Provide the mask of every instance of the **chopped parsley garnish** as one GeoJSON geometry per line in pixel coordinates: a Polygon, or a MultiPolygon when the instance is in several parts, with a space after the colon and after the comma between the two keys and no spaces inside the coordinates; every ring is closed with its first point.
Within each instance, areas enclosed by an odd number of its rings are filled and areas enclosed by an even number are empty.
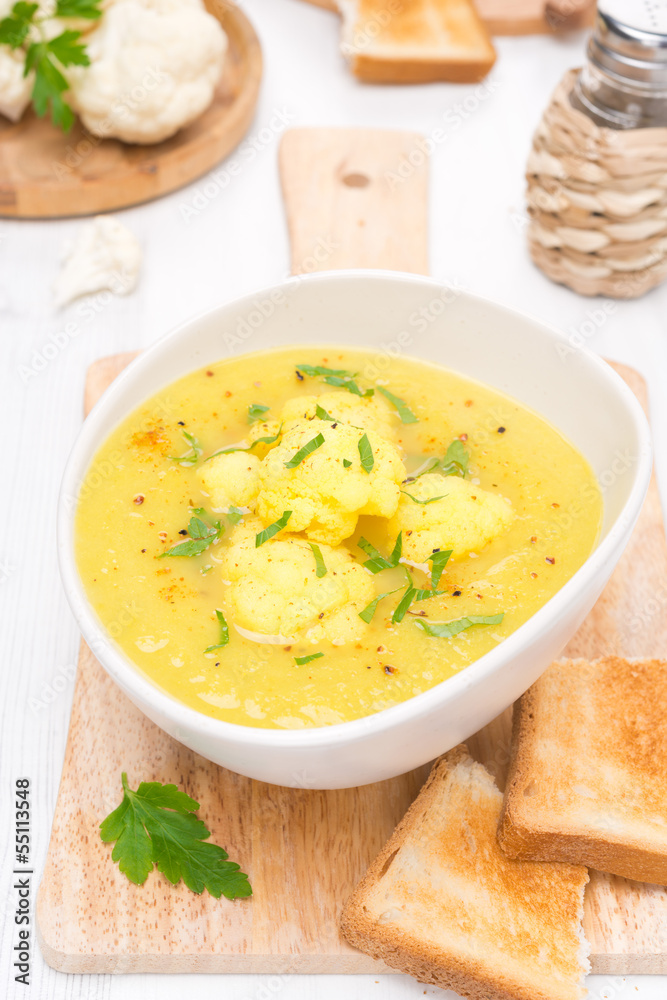
{"type": "Polygon", "coordinates": [[[251,452],[258,444],[273,444],[279,439],[282,433],[282,423],[276,434],[268,436],[261,437],[257,439],[248,447],[244,447],[234,446],[216,451],[205,459],[204,463],[209,461],[221,454],[227,454],[235,452],[251,452]]]}
{"type": "MultiPolygon", "coordinates": [[[[191,557],[199,555],[213,543],[219,539],[225,530],[218,520],[213,526],[207,524],[197,516],[192,516],[189,522],[188,529],[189,539],[160,554],[158,558],[177,556],[191,557]]],[[[195,509],[202,512],[200,508],[195,509]]]]}
{"type": "Polygon", "coordinates": [[[419,499],[414,496],[405,490],[401,490],[401,494],[402,493],[407,496],[415,503],[421,505],[427,505],[442,499],[448,495],[442,495],[429,498],[425,499],[419,499]]]}
{"type": "Polygon", "coordinates": [[[377,386],[377,391],[384,395],[396,409],[400,419],[403,424],[410,424],[418,422],[418,418],[402,399],[401,399],[382,386],[377,386]]]}
{"type": "Polygon", "coordinates": [[[255,547],[259,547],[283,529],[287,524],[292,514],[292,511],[284,511],[281,517],[275,522],[255,535],[255,547]]]}
{"type": "Polygon", "coordinates": [[[374,465],[374,456],[370,442],[366,433],[364,434],[358,443],[358,449],[360,457],[361,466],[368,475],[369,475],[374,465]]]}
{"type": "Polygon", "coordinates": [[[223,613],[220,609],[216,609],[216,616],[220,629],[219,642],[208,647],[203,651],[206,653],[222,648],[229,643],[229,628],[223,613]]]}
{"type": "Polygon", "coordinates": [[[357,544],[371,558],[362,564],[374,574],[386,569],[395,568],[399,563],[402,553],[402,532],[399,532],[394,548],[390,556],[386,558],[369,542],[365,538],[361,537],[357,544]]]}
{"type": "Polygon", "coordinates": [[[436,596],[440,596],[445,592],[432,589],[425,589],[415,588],[410,571],[405,567],[408,584],[404,593],[392,616],[392,623],[396,624],[402,621],[412,604],[412,603],[422,601],[436,596]]]}
{"type": "Polygon", "coordinates": [[[306,375],[312,377],[326,376],[349,377],[355,377],[357,373],[353,373],[346,370],[334,369],[323,366],[315,366],[305,364],[301,365],[297,365],[297,370],[306,375]]]}
{"type": "Polygon", "coordinates": [[[500,624],[504,617],[503,613],[495,615],[487,616],[481,616],[473,615],[449,622],[428,622],[422,619],[416,619],[415,624],[427,634],[432,637],[447,638],[452,637],[463,631],[468,629],[476,625],[491,625],[500,624]]]}
{"type": "Polygon", "coordinates": [[[235,525],[239,523],[242,519],[245,513],[242,509],[232,505],[227,510],[226,517],[230,524],[235,525]]]}
{"type": "Polygon", "coordinates": [[[343,467],[345,468],[349,468],[353,464],[351,460],[345,459],[343,459],[343,467]]]}
{"type": "Polygon", "coordinates": [[[154,866],[175,886],[182,879],[188,888],[199,895],[205,889],[216,898],[223,896],[230,899],[250,897],[252,891],[247,875],[240,871],[239,865],[229,861],[227,852],[221,847],[209,842],[210,832],[196,814],[199,804],[174,785],[143,781],[135,791],[129,788],[127,774],[122,772],[123,798],[121,804],[99,825],[102,842],[115,844],[111,857],[130,881],[138,885],[143,885],[154,866]]]}
{"type": "Polygon", "coordinates": [[[284,463],[284,466],[289,469],[297,467],[301,462],[325,443],[325,439],[322,433],[318,433],[317,435],[305,444],[302,448],[298,450],[290,460],[284,463]]]}
{"type": "Polygon", "coordinates": [[[309,542],[316,564],[316,578],[323,578],[327,573],[327,569],[320,549],[318,545],[312,542],[309,542]]]}
{"type": "Polygon", "coordinates": [[[324,652],[316,652],[316,653],[305,655],[301,657],[295,657],[294,660],[297,665],[304,665],[316,659],[320,658],[324,656],[324,652]]]}
{"type": "Polygon", "coordinates": [[[318,404],[316,404],[316,416],[321,420],[333,422],[335,418],[334,418],[322,407],[318,404]]]}
{"type": "Polygon", "coordinates": [[[439,473],[444,476],[457,476],[464,478],[468,475],[470,456],[464,445],[458,438],[451,442],[442,460],[434,458],[423,471],[416,475],[409,476],[405,482],[412,482],[426,474],[439,473]]]}
{"type": "Polygon", "coordinates": [[[463,444],[459,439],[455,439],[449,446],[443,460],[442,459],[440,471],[446,476],[454,475],[463,478],[467,475],[469,466],[469,453],[463,444]]]}
{"type": "Polygon", "coordinates": [[[370,388],[363,390],[359,387],[355,380],[358,373],[340,369],[334,369],[323,366],[301,365],[296,365],[297,372],[311,377],[320,377],[325,383],[335,387],[342,388],[360,397],[368,397],[374,395],[374,389],[370,388]]]}
{"type": "Polygon", "coordinates": [[[438,550],[429,555],[427,561],[432,562],[431,577],[431,585],[434,590],[440,581],[442,574],[453,551],[454,550],[438,550]]]}
{"type": "Polygon", "coordinates": [[[182,456],[169,456],[170,459],[177,462],[182,465],[189,466],[196,464],[203,452],[203,451],[196,437],[186,431],[182,431],[182,434],[189,446],[189,450],[182,456]]]}
{"type": "Polygon", "coordinates": [[[398,592],[401,588],[400,587],[391,591],[385,592],[379,595],[372,601],[359,613],[359,617],[365,622],[369,624],[372,620],[377,609],[379,602],[391,595],[398,592]]]}
{"type": "Polygon", "coordinates": [[[263,415],[270,410],[271,407],[256,403],[253,403],[248,406],[247,417],[248,424],[253,424],[253,423],[263,419],[263,415]]]}

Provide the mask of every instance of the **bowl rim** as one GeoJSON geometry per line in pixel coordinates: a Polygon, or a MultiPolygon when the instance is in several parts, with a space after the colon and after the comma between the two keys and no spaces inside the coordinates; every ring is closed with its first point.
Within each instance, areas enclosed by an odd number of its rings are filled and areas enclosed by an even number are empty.
{"type": "Polygon", "coordinates": [[[562,616],[586,589],[639,515],[652,474],[652,445],[648,422],[640,403],[625,382],[604,360],[584,346],[573,345],[563,332],[525,312],[465,290],[459,293],[471,301],[489,305],[513,317],[518,315],[539,327],[544,334],[565,344],[623,399],[633,423],[639,447],[629,496],[606,535],[571,578],[542,607],[499,644],[453,676],[389,708],[345,722],[296,730],[258,727],[223,721],[189,706],[159,687],[121,650],[98,617],[86,595],[76,565],[74,549],[74,516],[77,504],[71,502],[94,454],[93,443],[98,447],[113,428],[107,427],[102,436],[99,429],[107,410],[125,390],[126,384],[138,378],[165,346],[214,315],[230,308],[240,310],[258,297],[291,287],[295,280],[311,284],[344,282],[387,281],[442,287],[447,283],[428,276],[378,269],[342,269],[292,277],[257,288],[190,317],[160,336],[124,369],[95,404],[82,425],[67,460],[58,497],[57,530],[58,561],[65,594],[83,637],[112,679],[140,705],[149,705],[177,731],[197,732],[201,737],[252,748],[307,750],[338,746],[363,740],[442,708],[469,688],[482,683],[536,639],[546,623],[562,616]],[[84,464],[80,456],[91,449],[91,454],[84,464]]]}

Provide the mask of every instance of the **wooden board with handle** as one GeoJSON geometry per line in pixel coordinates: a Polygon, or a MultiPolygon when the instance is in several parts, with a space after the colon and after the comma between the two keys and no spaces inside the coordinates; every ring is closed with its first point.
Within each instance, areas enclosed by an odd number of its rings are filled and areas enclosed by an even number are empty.
{"type": "Polygon", "coordinates": [[[40,119],[29,109],[17,124],[0,118],[0,217],[37,218],[90,215],[126,207],[153,199],[186,185],[209,171],[235,148],[246,133],[253,119],[262,75],[262,59],[259,41],[249,20],[232,0],[207,0],[206,7],[220,22],[228,36],[229,46],[222,75],[211,104],[198,119],[169,139],[155,145],[131,145],[112,139],[101,140],[89,134],[78,119],[69,133],[63,133],[46,118],[40,119]]]}
{"type": "MultiPolygon", "coordinates": [[[[394,971],[347,946],[338,933],[338,917],[344,901],[419,789],[427,768],[378,784],[338,791],[281,788],[249,780],[217,767],[174,741],[150,722],[119,691],[84,645],[77,675],[67,749],[49,849],[37,901],[38,940],[47,962],[61,971],[76,973],[166,972],[374,973],[394,971]],[[142,888],[130,884],[110,859],[111,848],[99,840],[98,823],[121,800],[120,770],[134,783],[144,780],[174,781],[201,803],[200,814],[219,842],[252,878],[253,900],[231,902],[193,894],[181,885],[173,887],[154,871],[142,888]]],[[[354,194],[362,227],[353,227],[344,242],[353,263],[362,254],[367,266],[385,266],[386,241],[380,237],[373,251],[365,229],[372,224],[374,205],[383,200],[374,190],[377,171],[369,159],[368,145],[350,130],[306,130],[296,138],[287,136],[280,158],[292,232],[300,234],[292,255],[298,261],[311,253],[314,232],[302,223],[316,217],[322,206],[354,194]],[[346,167],[321,172],[315,190],[305,186],[299,203],[295,180],[311,150],[328,150],[328,162],[346,167]],[[365,171],[371,183],[350,189],[341,178],[349,173],[365,171]],[[325,191],[326,183],[345,192],[325,191]]],[[[629,546],[602,597],[566,650],[568,655],[660,655],[667,647],[666,617],[652,613],[656,596],[667,578],[667,546],[655,478],[629,546]]],[[[667,973],[667,891],[594,872],[586,896],[585,929],[591,946],[594,973],[667,973]]],[[[510,712],[506,712],[470,740],[471,751],[503,782],[508,757],[510,712]]],[[[86,391],[86,410],[132,358],[131,354],[103,359],[90,369],[86,391]]],[[[378,165],[411,137],[377,132],[372,136],[378,165]]],[[[407,180],[415,208],[425,212],[426,187],[423,176],[407,180]]],[[[636,371],[615,366],[645,405],[645,384],[636,371]]],[[[406,243],[414,238],[412,216],[394,221],[406,243]]],[[[333,231],[336,219],[325,220],[333,231]]]]}

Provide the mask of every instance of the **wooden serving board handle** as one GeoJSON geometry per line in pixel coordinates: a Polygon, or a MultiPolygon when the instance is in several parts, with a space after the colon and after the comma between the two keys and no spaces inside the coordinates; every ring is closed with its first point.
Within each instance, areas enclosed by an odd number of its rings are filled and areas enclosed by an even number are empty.
{"type": "Polygon", "coordinates": [[[294,274],[345,268],[380,268],[426,274],[428,270],[427,229],[428,203],[428,156],[425,151],[426,137],[411,132],[358,129],[304,128],[287,131],[281,142],[279,159],[281,179],[291,246],[291,269],[294,274]]]}

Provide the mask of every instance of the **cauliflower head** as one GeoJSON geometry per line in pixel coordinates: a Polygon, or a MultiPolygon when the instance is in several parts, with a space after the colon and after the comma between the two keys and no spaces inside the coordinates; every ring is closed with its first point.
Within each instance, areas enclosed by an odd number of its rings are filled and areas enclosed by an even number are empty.
{"type": "Polygon", "coordinates": [[[287,428],[295,421],[311,420],[316,417],[316,408],[319,404],[334,420],[371,430],[389,440],[394,441],[396,436],[395,426],[396,422],[394,412],[388,403],[376,393],[373,397],[360,397],[342,390],[322,394],[318,396],[298,396],[287,401],[281,412],[280,419],[287,428]]]}
{"type": "Polygon", "coordinates": [[[404,486],[404,490],[419,500],[443,497],[426,504],[417,503],[403,492],[396,513],[387,525],[388,537],[395,539],[399,531],[403,531],[403,556],[409,560],[420,563],[425,562],[435,549],[452,549],[452,559],[457,559],[472,551],[478,551],[494,538],[506,531],[513,522],[515,515],[510,505],[502,496],[486,491],[466,480],[453,476],[446,477],[439,474],[427,474],[404,486]]]}
{"type": "Polygon", "coordinates": [[[87,67],[73,67],[68,70],[71,104],[88,130],[96,136],[118,138],[130,143],[157,143],[169,137],[201,115],[211,102],[220,77],[228,40],[218,21],[206,12],[200,0],[119,0],[106,10],[97,27],[86,36],[86,45],[91,64],[87,67]]]}
{"type": "Polygon", "coordinates": [[[302,635],[314,642],[324,639],[340,644],[360,638],[367,627],[358,614],[375,597],[375,585],[371,574],[355,561],[346,549],[321,545],[321,553],[328,572],[322,578],[317,578],[314,554],[308,542],[302,538],[285,535],[265,541],[259,548],[255,547],[255,536],[264,527],[258,518],[248,517],[233,529],[221,566],[223,577],[230,585],[225,596],[226,609],[232,622],[250,630],[269,636],[282,636],[293,639],[302,635]]]}
{"type": "Polygon", "coordinates": [[[252,453],[238,451],[217,455],[199,467],[197,474],[202,492],[211,498],[213,510],[217,512],[226,510],[231,506],[251,508],[254,504],[260,484],[260,459],[252,453]]]}
{"type": "Polygon", "coordinates": [[[406,475],[405,468],[395,445],[372,431],[366,431],[373,455],[373,467],[369,473],[362,469],[358,447],[364,431],[343,423],[333,424],[318,419],[296,422],[284,432],[279,444],[270,451],[263,460],[260,471],[260,488],[257,500],[257,513],[265,525],[276,522],[286,510],[293,511],[288,525],[291,532],[304,531],[310,539],[335,546],[354,532],[359,514],[367,514],[390,518],[395,513],[400,497],[399,485],[406,475]],[[321,433],[324,443],[292,468],[285,466],[300,450],[321,433]]]}

